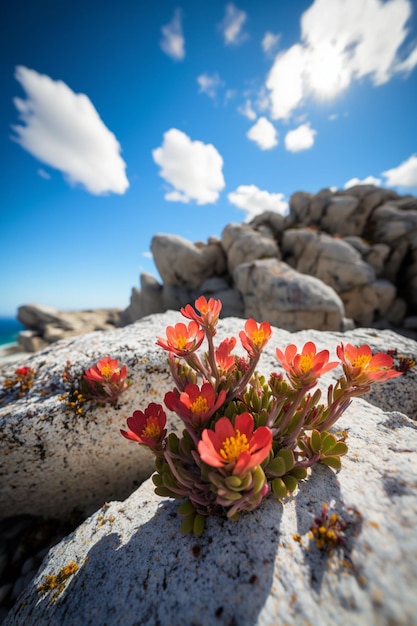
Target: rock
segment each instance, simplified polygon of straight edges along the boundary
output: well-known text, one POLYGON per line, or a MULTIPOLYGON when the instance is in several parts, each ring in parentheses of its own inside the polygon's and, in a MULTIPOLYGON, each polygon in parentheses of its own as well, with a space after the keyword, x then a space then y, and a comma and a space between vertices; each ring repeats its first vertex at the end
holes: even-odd
MULTIPOLYGON (((135 410, 148 404, 150 400, 161 403, 165 393, 172 385, 168 370, 166 353, 155 345, 157 334, 164 334, 169 319, 178 321, 178 314, 164 317, 145 318, 139 323, 112 331, 96 332, 61 341, 29 358, 23 363, 37 371, 33 386, 23 398, 11 389, 0 387, 0 480, 2 484, 0 495, 0 514, 5 517, 23 513, 53 517, 69 516, 74 509, 89 514, 108 499, 125 497, 153 470, 153 459, 146 449, 133 450, 118 432, 126 426, 126 419, 135 410), (78 415, 67 408, 61 397, 68 389, 61 378, 68 359, 81 373, 107 354, 126 366, 133 385, 120 396, 120 407, 97 407, 85 415, 78 415)), ((5 366, 0 374, 0 383, 11 376, 19 363, 5 366)))
POLYGON ((366 327, 373 325, 376 320, 386 317, 389 313, 394 303, 396 296, 396 288, 387 280, 380 279, 341 293, 341 298, 345 308, 345 312, 347 316, 352 318, 358 325, 366 327))
POLYGON ((165 310, 162 294, 163 288, 161 284, 149 273, 142 273, 140 276, 141 290, 133 288, 130 302, 130 306, 123 312, 123 324, 131 323, 138 319, 152 314, 164 312, 165 310))
POLYGON ((332 289, 314 277, 299 273, 286 264, 275 259, 267 259, 239 265, 235 270, 234 278, 237 289, 241 292, 245 307, 245 316, 254 318, 259 321, 266 320, 272 324, 290 331, 295 331, 306 327, 311 328, 337 330, 341 329, 344 312, 343 305, 340 299, 332 289))
POLYGON ((44 348, 48 343, 40 337, 35 331, 31 330, 25 330, 19 332, 18 339, 18 343, 21 348, 24 352, 36 352, 44 348))
POLYGON ((279 259, 281 256, 277 243, 271 235, 267 236, 255 230, 246 224, 230 224, 223 229, 221 241, 227 257, 227 264, 229 272, 232 276, 234 271, 240 264, 258 259, 273 258, 279 259))
POLYGON ((417 536, 415 531, 417 520, 417 431, 413 422, 399 412, 387 412, 356 398, 337 424, 348 431, 349 450, 338 473, 325 466, 316 466, 295 495, 281 503, 270 497, 255 511, 242 515, 236 523, 215 517, 208 519, 203 537, 181 536, 176 502, 155 496, 151 480, 147 481, 125 501, 107 503, 73 533, 50 551, 38 572, 7 616, 3 626, 35 625, 50 626, 94 625, 153 626, 213 625, 268 626, 319 624, 323 626, 389 625, 412 626, 417 625, 417 536), (320 551, 309 535, 314 517, 320 514, 324 501, 347 523, 345 545, 330 553, 320 551), (56 576, 71 564, 76 566, 61 586, 50 591, 39 590, 49 576, 56 576))
MULTIPOLYGON (((242 284, 238 288, 235 282, 235 271, 242 264, 269 259, 281 260, 299 272, 316 278, 332 288, 350 309, 350 318, 360 325, 378 327, 382 324, 393 325, 407 335, 409 330, 402 328, 402 318, 417 314, 417 199, 412 196, 401 196, 391 190, 378 188, 372 185, 359 185, 345 190, 323 189, 315 194, 298 191, 290 197, 290 213, 286 217, 269 210, 259 215, 248 223, 226 225, 219 240, 211 237, 206 244, 199 242, 195 244, 174 235, 155 235, 153 242, 154 257, 163 281, 163 286, 156 282, 147 292, 133 289, 130 305, 122 319, 129 322, 148 314, 178 308, 194 301, 205 289, 204 285, 207 280, 222 280, 228 287, 213 296, 224 300, 223 315, 249 317, 253 308, 245 309, 245 302, 252 302, 252 293, 242 293, 242 284), (382 306, 376 302, 377 292, 388 280, 392 286, 383 289, 384 301, 382 306), (387 307, 386 302, 390 300, 394 288, 395 298, 387 307), (382 318, 381 308, 387 309, 382 318), (146 295, 147 306, 142 305, 146 295)), ((309 316, 305 315, 296 325, 309 324, 309 316)), ((276 316, 266 320, 276 324, 276 316)))
POLYGON ((19 307, 17 317, 20 322, 30 330, 19 332, 18 341, 24 351, 36 352, 49 343, 53 343, 61 339, 96 330, 104 330, 113 328, 119 324, 121 317, 121 309, 102 309, 75 311, 60 311, 54 308, 38 304, 29 304, 19 307))
POLYGON ((183 286, 191 288, 197 288, 209 277, 226 273, 226 261, 222 247, 217 239, 211 238, 207 244, 194 244, 183 238, 175 235, 157 234, 152 239, 151 248, 155 264, 162 279, 168 286, 183 286))
MULTIPOLYGON (((146 449, 132 445, 119 434, 119 429, 126 427, 126 418, 136 410, 144 410, 150 401, 162 403, 165 393, 173 388, 173 381, 168 370, 166 353, 155 344, 157 336, 165 336, 165 328, 185 320, 179 312, 170 311, 160 315, 149 316, 132 325, 110 331, 92 333, 59 342, 23 362, 37 371, 33 386, 24 397, 18 397, 17 393, 1 387, 1 383, 15 370, 16 364, 11 368, 4 367, 0 375, 0 479, 2 483, 0 506, 2 516, 26 514, 60 518, 69 516, 74 509, 88 515, 107 500, 125 498, 153 470, 153 459, 146 449), (67 390, 61 378, 68 358, 82 371, 107 354, 126 365, 133 385, 120 396, 120 408, 98 407, 83 417, 68 411, 60 397, 67 390)), ((394 349, 406 357, 416 357, 417 343, 392 332, 358 329, 344 333, 311 330, 293 333, 273 327, 273 336, 262 355, 260 364, 264 372, 281 371, 275 352, 277 345, 284 349, 288 343, 296 343, 301 349, 306 341, 314 341, 320 349, 329 349, 333 358, 341 341, 358 345, 369 343, 374 351, 394 349)), ((392 410, 398 409, 417 420, 417 368, 412 368, 403 375, 380 386, 381 397, 368 394, 367 399, 385 409, 392 410)), ((243 319, 228 317, 220 320, 216 341, 238 334, 243 327, 243 319)), ((323 392, 341 372, 332 371, 322 378, 323 392)), ((178 428, 178 420, 170 415, 170 428, 178 428)))
POLYGON ((371 282, 375 279, 375 273, 371 266, 363 261, 358 251, 345 240, 333 237, 307 229, 290 229, 284 233, 282 246, 284 255, 290 255, 292 266, 301 273, 316 277, 331 287, 339 294, 360 285, 364 285, 371 282))

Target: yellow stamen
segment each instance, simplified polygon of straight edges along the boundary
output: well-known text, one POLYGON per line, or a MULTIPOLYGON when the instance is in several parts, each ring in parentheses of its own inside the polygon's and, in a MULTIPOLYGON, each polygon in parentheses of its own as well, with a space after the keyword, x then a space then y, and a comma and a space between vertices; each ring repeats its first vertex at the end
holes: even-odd
POLYGON ((252 340, 255 345, 258 346, 263 344, 265 340, 265 334, 263 330, 262 329, 258 329, 253 332, 252 336, 252 340))
POLYGON ((204 397, 200 396, 191 404, 191 410, 193 414, 201 414, 207 412, 208 409, 208 405, 207 401, 204 397))
POLYGON ((148 417, 146 424, 142 431, 142 436, 151 439, 155 439, 159 436, 161 431, 156 417, 148 417))
POLYGON ((187 338, 184 336, 181 336, 177 337, 177 348, 181 350, 185 349, 187 342, 187 338))
POLYGON ((102 367, 101 368, 101 373, 103 376, 103 377, 107 378, 111 377, 114 372, 114 371, 110 365, 108 364, 107 364, 102 367))
POLYGON ((357 367, 363 369, 369 364, 372 357, 368 355, 361 355, 356 357, 356 358, 352 360, 352 365, 353 367, 357 367))
POLYGON ((246 435, 242 433, 238 430, 236 430, 235 436, 229 437, 224 440, 222 446, 220 450, 220 454, 224 460, 228 462, 228 463, 235 462, 241 453, 241 452, 249 450, 249 444, 246 435))
POLYGON ((314 357, 315 355, 312 353, 308 354, 304 354, 300 355, 300 359, 299 366, 303 373, 308 372, 312 369, 313 365, 314 357))

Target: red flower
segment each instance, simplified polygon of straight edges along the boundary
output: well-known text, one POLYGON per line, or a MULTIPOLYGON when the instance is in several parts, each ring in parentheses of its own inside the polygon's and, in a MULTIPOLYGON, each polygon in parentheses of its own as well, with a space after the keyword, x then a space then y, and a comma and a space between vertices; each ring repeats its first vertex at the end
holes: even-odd
POLYGON ((287 346, 284 353, 278 348, 276 348, 276 354, 282 365, 288 373, 288 377, 292 384, 295 388, 312 387, 316 382, 317 378, 337 366, 339 362, 328 362, 329 354, 329 350, 323 350, 317 353, 316 345, 312 342, 306 342, 301 353, 297 353, 297 348, 293 343, 287 346))
POLYGON ((126 366, 121 367, 118 361, 107 356, 100 360, 91 368, 85 371, 84 375, 84 379, 89 382, 108 383, 117 383, 122 381, 126 378, 127 372, 126 366))
POLYGON ((127 419, 128 431, 120 430, 121 434, 126 438, 150 447, 154 447, 161 444, 166 434, 165 426, 166 424, 166 415, 161 405, 154 403, 150 403, 144 412, 140 411, 134 411, 133 415, 127 419))
POLYGON ((259 427, 253 433, 254 423, 253 416, 247 412, 236 416, 235 427, 227 417, 222 417, 216 422, 214 431, 206 429, 202 432, 202 437, 198 445, 198 451, 202 461, 213 467, 230 469, 233 475, 243 475, 249 470, 262 463, 268 455, 272 446, 272 434, 270 429, 264 426, 259 427))
POLYGON ((221 301, 210 298, 208 302, 205 297, 201 295, 195 302, 195 307, 200 314, 199 316, 190 304, 187 305, 180 310, 183 316, 189 319, 191 319, 199 323, 204 328, 209 331, 214 335, 215 333, 215 327, 218 321, 222 305, 221 301))
POLYGON ((25 367, 18 368, 15 370, 15 374, 20 377, 26 377, 31 375, 34 373, 32 369, 33 368, 31 368, 27 366, 23 366, 25 367))
POLYGON ((337 348, 337 354, 342 362, 344 372, 348 381, 359 387, 366 386, 375 382, 383 382, 389 379, 401 375, 401 372, 392 369, 393 361, 392 357, 387 354, 381 352, 373 355, 370 347, 365 344, 357 348, 349 344, 344 345, 342 342, 337 348))
POLYGON ((169 325, 166 329, 167 338, 158 337, 156 344, 168 351, 171 352, 180 357, 186 357, 197 350, 204 340, 204 332, 196 321, 192 321, 188 324, 188 328, 184 323, 177 323, 174 327, 169 325))
POLYGON ((267 322, 263 322, 258 326, 257 322, 251 318, 245 322, 245 331, 240 331, 239 336, 243 347, 248 353, 251 358, 255 358, 255 356, 259 355, 269 340, 272 334, 271 325, 267 322))
POLYGON ((231 368, 235 366, 235 356, 230 354, 236 345, 236 337, 226 338, 226 339, 222 341, 216 350, 215 353, 216 362, 218 366, 222 371, 227 373, 231 368))
POLYGON ((212 385, 207 381, 199 388, 197 384, 188 384, 183 392, 176 390, 166 393, 164 400, 165 404, 168 409, 173 411, 186 422, 197 428, 204 426, 210 418, 224 402, 226 395, 226 390, 220 391, 217 397, 212 385))

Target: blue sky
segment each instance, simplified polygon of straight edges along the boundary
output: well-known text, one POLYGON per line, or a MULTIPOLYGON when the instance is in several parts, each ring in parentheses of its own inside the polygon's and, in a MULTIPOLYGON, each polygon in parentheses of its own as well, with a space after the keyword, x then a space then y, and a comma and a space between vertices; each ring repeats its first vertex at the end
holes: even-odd
POLYGON ((36 302, 64 309, 128 306, 132 286, 138 287, 141 271, 159 277, 149 251, 154 233, 177 234, 193 242, 220 235, 227 223, 247 221, 265 209, 286 213, 291 194, 298 190, 315 193, 325 187, 345 188, 355 181, 367 181, 405 193, 417 193, 417 4, 408 0, 267 0, 227 2, 218 1, 124 0, 15 0, 0 9, 1 73, 0 134, 2 161, 0 252, 0 314, 13 315, 21 304, 36 302))

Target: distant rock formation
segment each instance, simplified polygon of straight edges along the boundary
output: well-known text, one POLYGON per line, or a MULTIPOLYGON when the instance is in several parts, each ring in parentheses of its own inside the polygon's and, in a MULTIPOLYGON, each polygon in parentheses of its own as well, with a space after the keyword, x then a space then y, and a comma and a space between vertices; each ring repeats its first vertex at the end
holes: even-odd
POLYGON ((60 311, 55 308, 39 304, 29 304, 18 307, 17 319, 27 328, 18 334, 18 342, 22 350, 26 352, 35 352, 61 339, 97 330, 107 330, 120 325, 120 315, 122 310, 117 308, 76 311, 60 311))
POLYGON ((122 323, 127 324, 151 314, 178 309, 201 295, 220 299, 223 303, 222 316, 253 317, 291 331, 312 328, 320 330, 343 330, 357 326, 395 329, 413 337, 417 337, 417 197, 399 195, 393 191, 369 185, 361 185, 345 190, 333 191, 325 189, 316 194, 297 192, 290 198, 290 213, 286 217, 270 211, 257 216, 249 224, 227 224, 220 239, 212 237, 205 243, 193 243, 177 235, 157 233, 152 240, 151 247, 155 263, 163 283, 146 272, 140 275, 140 289, 133 287, 129 306, 121 315, 122 323))

